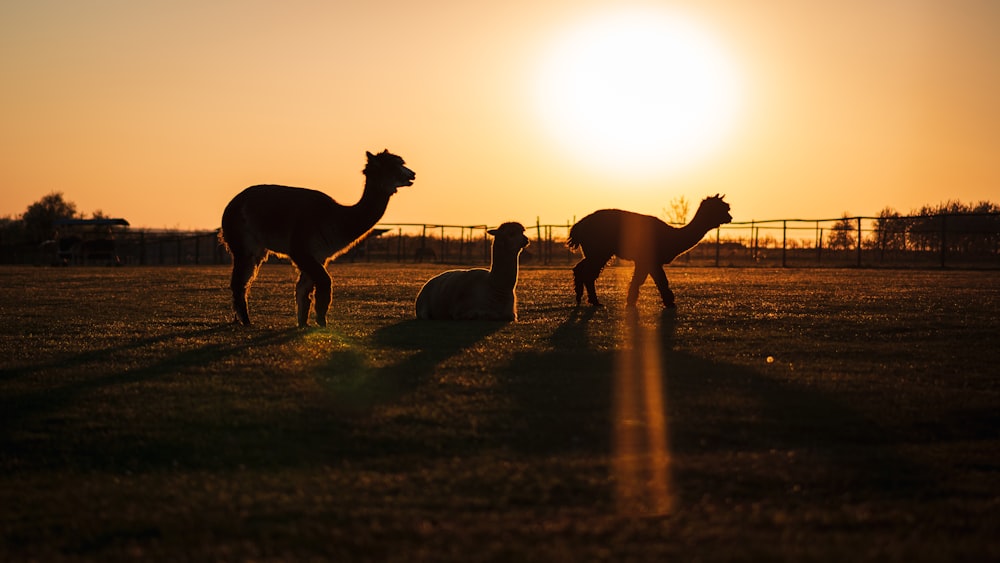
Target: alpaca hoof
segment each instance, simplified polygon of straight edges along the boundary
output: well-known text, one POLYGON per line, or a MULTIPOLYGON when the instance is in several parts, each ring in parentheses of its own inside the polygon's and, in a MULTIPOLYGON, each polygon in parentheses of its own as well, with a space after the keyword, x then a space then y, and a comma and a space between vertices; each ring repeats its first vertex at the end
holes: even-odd
POLYGON ((326 319, 324 318, 317 318, 317 325, 322 328, 322 327, 326 327, 327 323, 326 319))

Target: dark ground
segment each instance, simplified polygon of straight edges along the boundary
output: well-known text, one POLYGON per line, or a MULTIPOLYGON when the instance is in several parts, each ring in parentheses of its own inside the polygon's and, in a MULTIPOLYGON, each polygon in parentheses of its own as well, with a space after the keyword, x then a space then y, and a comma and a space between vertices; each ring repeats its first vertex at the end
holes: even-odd
POLYGON ((574 308, 568 269, 522 271, 518 324, 412 321, 412 302, 421 283, 442 269, 434 266, 333 265, 335 292, 331 328, 295 329, 291 267, 268 264, 252 291, 253 328, 230 326, 226 268, 0 268, 0 560, 231 560, 682 561, 796 560, 1000 561, 1000 280, 996 272, 850 270, 668 269, 678 300, 677 312, 662 314, 650 282, 644 289, 637 315, 623 309, 627 268, 609 268, 598 282, 606 309, 574 308))

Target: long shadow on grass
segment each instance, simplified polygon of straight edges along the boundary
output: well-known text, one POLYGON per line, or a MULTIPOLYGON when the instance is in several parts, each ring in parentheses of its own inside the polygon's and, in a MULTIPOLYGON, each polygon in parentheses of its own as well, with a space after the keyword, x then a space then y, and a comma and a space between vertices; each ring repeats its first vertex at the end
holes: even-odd
POLYGON ((610 376, 614 364, 613 329, 602 329, 597 325, 608 324, 606 309, 576 307, 550 335, 547 342, 528 350, 517 353, 501 371, 501 380, 507 394, 515 399, 515 411, 509 419, 519 423, 511 445, 522 451, 543 455, 572 452, 607 452, 610 442, 611 381, 610 376))
POLYGON ((670 434, 670 448, 673 454, 702 460, 675 470, 676 491, 680 500, 692 503, 708 494, 752 497, 752 501, 801 493, 839 495, 841 499, 876 491, 881 493, 908 492, 928 482, 924 469, 901 455, 895 447, 897 438, 878 428, 864 412, 846 403, 845 399, 812 384, 796 381, 794 371, 752 369, 677 350, 675 338, 677 318, 667 313, 659 322, 664 398, 670 434))
MULTIPOLYGON (((67 364, 58 364, 58 368, 68 368, 67 382, 56 386, 47 386, 41 390, 5 396, 0 405, 0 448, 13 457, 21 454, 32 455, 40 449, 66 446, 66 442, 72 442, 69 450, 84 445, 95 446, 99 449, 91 454, 111 458, 144 453, 140 452, 122 453, 130 444, 93 444, 91 440, 98 439, 82 428, 60 428, 60 411, 70 408, 96 393, 148 381, 222 361, 227 358, 244 354, 248 347, 281 345, 301 337, 302 331, 295 328, 259 331, 248 338, 193 347, 140 365, 91 376, 85 369, 95 358, 139 349, 145 346, 172 341, 200 340, 212 334, 234 330, 227 325, 222 327, 176 333, 125 343, 115 347, 85 352, 65 360, 67 364), (56 414, 55 429, 49 422, 39 438, 25 438, 24 431, 28 430, 28 436, 37 431, 35 422, 51 414, 56 414)), ((176 462, 176 455, 184 456, 173 446, 169 452, 153 453, 147 461, 162 460, 167 463, 176 462)), ((153 444, 145 450, 152 452, 161 445, 153 444)), ((140 394, 136 396, 149 400, 149 394, 140 394)), ((79 454, 71 452, 69 461, 74 464, 73 456, 79 454)))
MULTIPOLYGON (((80 369, 94 363, 106 364, 110 357, 125 357, 129 353, 180 339, 186 340, 196 338, 201 338, 229 330, 231 325, 220 325, 214 323, 205 328, 194 330, 166 333, 143 338, 125 341, 113 346, 65 355, 57 353, 47 357, 41 361, 33 362, 29 365, 0 369, 0 381, 7 381, 30 375, 44 370, 57 368, 64 370, 80 369)), ((39 355, 44 354, 45 350, 38 350, 39 355)))
POLYGON ((708 496, 756 502, 812 487, 814 493, 842 499, 857 494, 908 494, 933 482, 924 469, 896 451, 894 437, 879 430, 864 414, 819 388, 794 381, 789 375, 755 370, 677 349, 675 338, 677 318, 669 311, 657 320, 655 329, 641 324, 633 317, 626 320, 618 350, 591 349, 591 335, 604 330, 577 309, 551 336, 552 349, 518 353, 503 370, 507 394, 516 400, 511 419, 524 421, 520 432, 513 435, 510 446, 529 455, 558 456, 585 454, 610 457, 608 486, 591 487, 596 502, 613 494, 616 448, 621 439, 614 434, 622 424, 640 426, 639 441, 652 440, 656 433, 649 431, 656 416, 621 413, 623 388, 637 395, 630 400, 639 413, 653 405, 662 411, 662 439, 667 457, 669 488, 675 507, 696 504, 708 496), (654 385, 640 382, 646 375, 633 377, 625 386, 621 382, 623 366, 646 366, 634 369, 648 369, 652 364, 660 374, 654 385), (653 389, 661 395, 654 402, 641 395, 653 389), (654 358, 637 358, 644 353, 654 358))
POLYGON ((508 323, 502 322, 480 322, 432 321, 412 319, 377 329, 371 337, 376 346, 405 354, 404 360, 377 367, 371 366, 369 358, 354 350, 335 351, 328 360, 324 371, 327 377, 326 383, 340 412, 346 414, 361 414, 369 411, 372 407, 393 401, 415 390, 431 375, 439 364, 499 330, 508 323))

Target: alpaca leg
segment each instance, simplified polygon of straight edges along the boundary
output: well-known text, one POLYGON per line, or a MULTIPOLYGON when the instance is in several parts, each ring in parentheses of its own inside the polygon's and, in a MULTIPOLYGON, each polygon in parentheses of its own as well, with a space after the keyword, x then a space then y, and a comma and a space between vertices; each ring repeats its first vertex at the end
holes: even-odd
POLYGON ((310 308, 312 307, 313 293, 315 285, 310 277, 300 270, 296 285, 295 294, 297 309, 297 319, 299 327, 304 327, 307 325, 310 308))
POLYGON ((639 294, 640 287, 644 283, 650 272, 648 267, 636 263, 630 283, 627 295, 626 306, 629 307, 635 307, 637 303, 639 294))
POLYGON ((584 281, 582 275, 582 268, 587 259, 585 258, 576 264, 573 269, 575 296, 577 305, 581 304, 582 295, 584 290, 584 281))
POLYGON ((596 283, 597 276, 595 275, 594 277, 589 279, 585 284, 588 296, 588 302, 593 306, 597 307, 602 305, 599 301, 596 292, 595 281, 596 283))
POLYGON ((653 268, 652 272, 652 276, 661 296, 664 307, 669 308, 675 307, 675 298, 673 293, 669 286, 669 282, 662 266, 653 268))
POLYGON ((610 258, 610 256, 602 260, 586 257, 577 264, 573 270, 577 304, 580 304, 584 287, 586 289, 589 303, 594 306, 601 306, 596 293, 595 283, 601 272, 605 264, 610 258))
MULTIPOLYGON (((326 317, 331 301, 332 280, 326 270, 325 266, 310 256, 290 256, 304 275, 309 277, 314 285, 314 290, 316 321, 319 326, 326 326, 326 317)), ((301 309, 299 315, 300 326, 305 326, 301 309)), ((305 317, 308 317, 308 308, 306 308, 305 317)))
POLYGON ((323 273, 326 275, 317 282, 316 281, 315 300, 316 321, 319 326, 325 327, 327 323, 327 315, 332 299, 332 280, 323 267, 323 273))
POLYGON ((248 294, 249 288, 257 273, 258 268, 262 258, 243 255, 233 255, 233 268, 231 276, 231 289, 233 297, 234 321, 246 325, 250 325, 248 310, 248 294))

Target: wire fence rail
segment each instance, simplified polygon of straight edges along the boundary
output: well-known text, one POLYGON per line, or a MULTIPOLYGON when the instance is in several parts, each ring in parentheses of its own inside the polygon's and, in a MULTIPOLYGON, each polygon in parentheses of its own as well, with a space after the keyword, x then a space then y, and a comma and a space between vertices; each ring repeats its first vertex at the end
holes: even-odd
MULTIPOLYGON (((674 261, 681 265, 727 267, 862 267, 971 268, 1000 269, 1000 213, 965 213, 912 216, 872 217, 859 216, 830 219, 782 219, 733 222, 708 232, 697 246, 674 261)), ((0 263, 48 265, 168 265, 229 264, 230 258, 216 231, 189 231, 131 229, 125 228, 75 233, 75 246, 67 246, 58 240, 36 245, 0 245, 0 263)), ((489 226, 412 223, 383 223, 337 260, 355 262, 431 263, 463 265, 486 265, 490 259, 489 226)), ((523 265, 562 265, 575 263, 582 255, 565 244, 572 224, 543 224, 540 219, 526 228, 531 244, 520 257, 523 265)))

